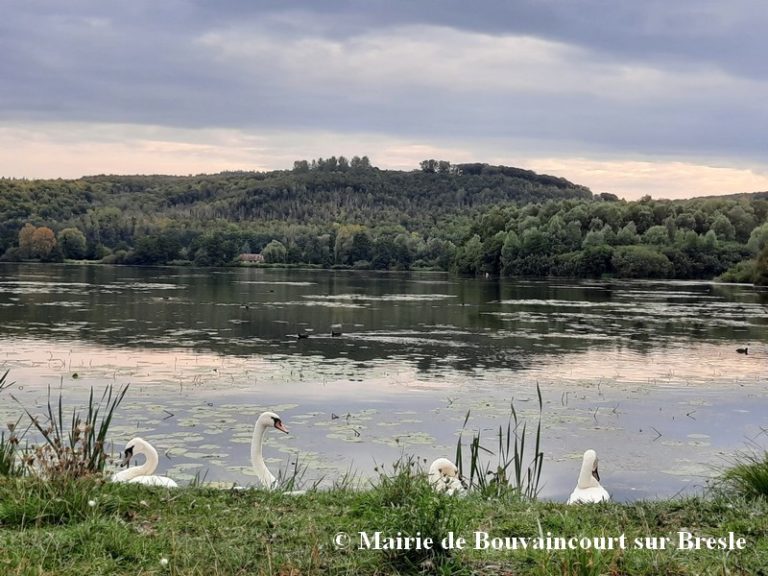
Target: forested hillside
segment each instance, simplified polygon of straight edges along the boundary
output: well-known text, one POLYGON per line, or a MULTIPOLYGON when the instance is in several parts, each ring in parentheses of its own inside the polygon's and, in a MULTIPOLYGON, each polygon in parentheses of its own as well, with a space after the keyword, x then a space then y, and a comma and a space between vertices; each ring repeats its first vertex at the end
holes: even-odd
POLYGON ((127 264, 191 263, 204 266, 232 264, 240 253, 260 253, 267 263, 386 269, 435 268, 470 274, 598 276, 606 274, 628 277, 711 278, 738 264, 736 279, 756 280, 758 256, 768 240, 768 200, 761 194, 673 201, 645 199, 638 202, 621 201, 609 194, 594 196, 588 189, 559 178, 510 167, 427 160, 411 172, 379 170, 364 157, 326 159, 296 162, 292 170, 265 172, 238 172, 182 177, 160 176, 96 176, 73 180, 0 180, 0 252, 6 260, 38 258, 43 260, 88 259, 127 264))

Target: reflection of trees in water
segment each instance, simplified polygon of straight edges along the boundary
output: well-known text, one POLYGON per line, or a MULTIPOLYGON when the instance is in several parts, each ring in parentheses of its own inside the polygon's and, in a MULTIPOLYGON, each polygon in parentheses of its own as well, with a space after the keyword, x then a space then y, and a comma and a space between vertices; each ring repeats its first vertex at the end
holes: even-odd
POLYGON ((522 369, 532 365, 540 355, 566 354, 594 348, 620 348, 642 353, 686 341, 763 341, 768 293, 745 287, 688 283, 529 281, 500 281, 481 279, 453 279, 444 275, 226 269, 213 271, 186 269, 3 265, 0 283, 1 328, 6 335, 67 340, 82 339, 108 346, 187 347, 237 355, 286 353, 365 362, 391 357, 411 361, 420 371, 432 371, 447 367, 462 371, 486 368, 522 369), (341 325, 342 336, 331 337, 331 327, 341 325), (310 338, 298 340, 297 333, 310 333, 310 338))

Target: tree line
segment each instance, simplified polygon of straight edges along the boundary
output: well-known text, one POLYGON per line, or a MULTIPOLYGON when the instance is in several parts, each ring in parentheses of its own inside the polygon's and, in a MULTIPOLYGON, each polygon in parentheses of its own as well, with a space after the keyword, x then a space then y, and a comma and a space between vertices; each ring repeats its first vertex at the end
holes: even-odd
POLYGON ((259 253, 267 264, 390 270, 435 269, 475 275, 664 278, 712 278, 719 275, 731 280, 763 282, 768 258, 768 201, 765 193, 674 201, 646 198, 632 203, 608 194, 593 195, 588 189, 561 178, 512 167, 425 160, 413 171, 379 170, 365 157, 339 158, 296 161, 292 170, 265 172, 234 172, 184 177, 156 176, 96 176, 73 180, 28 180, 0 179, 0 253, 5 260, 39 260, 85 259, 120 264, 188 264, 218 266, 234 264, 241 253, 259 253))

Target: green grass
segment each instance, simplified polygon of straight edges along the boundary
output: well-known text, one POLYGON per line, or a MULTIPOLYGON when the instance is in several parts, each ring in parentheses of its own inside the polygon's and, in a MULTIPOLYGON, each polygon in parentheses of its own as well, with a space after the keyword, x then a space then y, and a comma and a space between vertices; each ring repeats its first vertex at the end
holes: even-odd
MULTIPOLYGON (((278 491, 213 489, 200 482, 175 490, 106 482, 103 478, 104 444, 111 418, 126 393, 108 388, 98 403, 91 393, 85 413, 75 409, 66 423, 62 403, 49 400, 44 421, 25 411, 31 424, 19 433, 18 422, 0 436, 0 575, 266 575, 292 576, 330 574, 473 574, 593 576, 606 575, 768 575, 768 499, 764 499, 768 465, 765 455, 739 459, 735 467, 723 472, 721 487, 706 498, 684 498, 665 501, 573 506, 536 500, 541 469, 541 416, 533 434, 512 407, 508 426, 500 428, 492 450, 481 445, 479 432, 470 441, 468 466, 474 489, 463 499, 433 492, 417 459, 404 456, 387 471, 383 466, 369 489, 359 490, 352 474, 337 481, 333 489, 294 496, 278 491), (549 539, 614 538, 612 549, 495 549, 491 543, 514 537, 532 543, 549 539), (682 550, 676 546, 681 532, 701 537, 727 537, 730 531, 746 542, 744 549, 712 549, 682 550), (382 545, 390 539, 431 539, 432 546, 373 549, 362 544, 376 541, 376 532, 382 545), (31 427, 41 434, 41 445, 18 448, 31 427), (671 538, 664 549, 635 545, 663 538, 671 538), (464 546, 447 549, 440 543, 464 538, 464 546), (488 534, 487 547, 477 547, 477 534, 488 534), (339 547, 335 534, 347 535, 339 547)), ((301 484, 303 468, 297 464, 282 475, 284 488, 301 484)), ((462 444, 459 438, 456 460, 461 464, 462 444)), ((0 378, 0 393, 6 385, 5 375, 0 378)))
POLYGON ((668 501, 572 506, 556 503, 487 498, 477 493, 461 499, 432 493, 423 475, 413 472, 407 459, 400 468, 364 492, 343 489, 312 492, 300 497, 258 490, 240 491, 193 487, 170 491, 134 485, 104 483, 91 477, 56 486, 31 478, 0 478, 0 574, 7 575, 137 575, 191 575, 432 574, 637 575, 764 574, 768 561, 768 504, 764 500, 687 498, 668 501), (672 546, 664 550, 508 550, 474 550, 474 531, 486 532, 492 537, 514 536, 532 538, 541 535, 572 537, 624 536, 630 544, 637 538, 668 536, 676 542, 678 530, 702 536, 722 536, 731 531, 748 542, 745 550, 679 550, 672 546), (386 536, 411 535, 444 539, 451 532, 468 540, 467 549, 444 551, 357 550, 361 530, 371 537, 378 530, 386 536), (333 536, 341 531, 350 536, 350 547, 336 548, 333 536))
POLYGON ((759 498, 768 499, 768 452, 755 450, 751 452, 747 451, 738 453, 732 466, 722 473, 716 486, 719 490, 732 491, 750 499, 759 498))

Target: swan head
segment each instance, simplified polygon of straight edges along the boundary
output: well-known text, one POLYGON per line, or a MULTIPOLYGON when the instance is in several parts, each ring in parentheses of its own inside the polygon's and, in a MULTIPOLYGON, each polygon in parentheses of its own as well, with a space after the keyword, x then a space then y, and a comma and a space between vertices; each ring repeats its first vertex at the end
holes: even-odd
POLYGON ((129 465, 131 459, 137 454, 146 453, 147 447, 149 446, 147 442, 141 438, 137 437, 130 440, 127 444, 123 453, 123 457, 120 462, 120 466, 124 467, 129 465))
POLYGON ((287 434, 290 431, 284 425, 280 416, 273 412, 268 411, 261 414, 257 421, 257 426, 265 429, 270 428, 274 428, 287 434))

